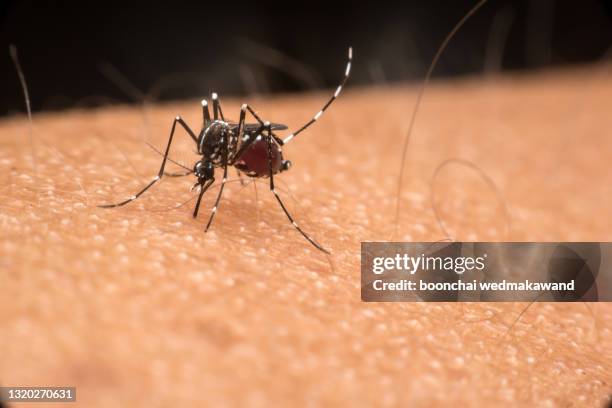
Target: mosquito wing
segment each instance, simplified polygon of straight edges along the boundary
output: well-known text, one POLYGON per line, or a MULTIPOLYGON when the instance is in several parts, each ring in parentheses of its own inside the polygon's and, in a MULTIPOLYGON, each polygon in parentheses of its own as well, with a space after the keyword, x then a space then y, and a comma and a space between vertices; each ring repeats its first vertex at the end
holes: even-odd
MULTIPOLYGON (((244 132, 246 133, 250 133, 259 130, 262 126, 258 123, 249 123, 244 125, 244 132)), ((285 130, 289 127, 285 126, 287 125, 275 123, 271 123, 271 129, 274 130, 285 130)), ((231 123, 233 130, 237 131, 238 127, 238 123, 231 123)))

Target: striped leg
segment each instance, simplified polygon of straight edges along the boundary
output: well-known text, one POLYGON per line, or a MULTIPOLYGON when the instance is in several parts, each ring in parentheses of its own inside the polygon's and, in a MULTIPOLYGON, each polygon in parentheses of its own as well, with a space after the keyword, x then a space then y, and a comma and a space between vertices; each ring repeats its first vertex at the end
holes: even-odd
POLYGON ((154 177, 152 181, 148 183, 145 187, 136 194, 126 200, 118 203, 112 204, 108 204, 98 205, 98 207, 105 208, 110 208, 115 207, 122 206, 131 202, 135 200, 150 188, 158 181, 159 181, 164 174, 164 170, 168 157, 169 152, 177 124, 178 123, 184 128, 194 141, 198 140, 193 132, 180 116, 177 116, 173 122, 170 134, 165 152, 158 174, 154 177))
POLYGON ((218 207, 224 188, 226 181, 227 183, 228 165, 226 164, 225 163, 223 177, 219 192, 216 199, 215 204, 211 211, 211 214, 205 229, 206 233, 210 227, 214 217, 217 211, 218 207))
MULTIPOLYGON (((243 111, 245 109, 249 111, 255 119, 259 122, 262 127, 262 131, 264 127, 264 122, 251 107, 251 106, 247 104, 243 104, 242 107, 243 111)), ((278 137, 273 131, 269 131, 278 144, 282 146, 284 144, 283 140, 278 137)), ((286 129, 286 125, 282 125, 276 124, 276 126, 282 126, 282 129, 286 129)))
MULTIPOLYGON (((238 126, 238 138, 240 145, 239 149, 233 156, 232 160, 230 160, 229 165, 234 165, 240 158, 246 149, 256 140, 255 138, 251 139, 247 137, 246 141, 244 137, 245 124, 246 110, 253 112, 247 103, 241 106, 241 111, 238 126)), ((254 116, 261 124, 261 128, 254 133, 258 133, 264 129, 264 122, 259 119, 255 114, 254 116)))
POLYGON ((273 139, 271 133, 271 127, 269 122, 265 122, 266 129, 267 133, 266 138, 268 142, 268 161, 269 169, 270 185, 270 189, 273 194, 291 223, 303 237, 307 240, 314 246, 321 251, 327 254, 330 254, 330 252, 324 248, 313 239, 300 228, 288 211, 275 189, 274 182, 274 175, 272 163, 272 149, 273 139))
POLYGON ((211 121, 211 119, 208 107, 208 101, 204 98, 201 102, 202 106, 203 120, 203 129, 205 129, 210 125, 211 121))
POLYGON ((182 177, 187 176, 193 174, 193 171, 190 171, 186 172, 164 172, 164 176, 171 177, 182 177))
MULTIPOLYGON (((228 171, 229 137, 226 137, 226 141, 224 149, 225 150, 224 165, 224 170, 223 177, 219 192, 206 227, 204 232, 207 232, 211 225, 219 204, 224 188, 226 181, 227 183, 228 171)), ((238 140, 241 140, 244 132, 245 112, 244 105, 241 110, 241 111, 238 129, 238 140)), ((223 115, 221 111, 220 105, 218 105, 218 100, 217 95, 213 93, 213 109, 215 120, 217 116, 217 106, 223 120, 223 115)), ((198 201, 198 205, 199 207, 199 202, 203 193, 201 191, 198 201)), ((194 214, 194 218, 197 214, 197 210, 194 214)))
POLYGON ((236 168, 236 173, 242 187, 244 187, 247 183, 244 179, 241 172, 237 169, 236 168))
POLYGON ((308 122, 296 131, 287 136, 283 141, 284 143, 288 142, 300 133, 306 129, 319 119, 328 107, 337 99, 348 79, 350 75, 351 66, 352 62, 352 47, 349 47, 348 52, 348 60, 345 71, 344 77, 340 84, 337 88, 335 92, 329 100, 325 104, 319 112, 308 122))
POLYGON ((223 113, 221 109, 221 107, 217 93, 213 92, 211 96, 213 101, 213 116, 214 120, 216 120, 220 117, 222 121, 225 121, 223 113))
POLYGON ((201 202, 203 195, 206 191, 214 182, 215 181, 214 176, 213 178, 207 181, 205 185, 200 185, 200 190, 196 204, 193 214, 193 218, 197 217, 201 202))

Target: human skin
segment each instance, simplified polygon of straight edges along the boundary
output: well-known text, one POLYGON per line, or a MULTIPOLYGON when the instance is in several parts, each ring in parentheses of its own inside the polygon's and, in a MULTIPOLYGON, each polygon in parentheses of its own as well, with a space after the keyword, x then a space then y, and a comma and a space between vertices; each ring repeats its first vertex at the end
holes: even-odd
MULTIPOLYGON (((609 118, 612 83, 608 67, 588 67, 578 70, 510 77, 431 83, 409 145, 398 232, 394 237, 395 195, 401 146, 417 87, 348 89, 317 124, 282 149, 294 167, 278 176, 279 190, 298 223, 329 251, 329 257, 316 249, 295 231, 268 190, 267 178, 257 182, 257 196, 252 185, 228 184, 210 232, 203 233, 218 188, 207 194, 197 219, 191 217, 194 202, 174 208, 195 194, 188 192, 194 178, 167 179, 128 206, 103 210, 96 205, 120 201, 138 191, 158 171, 161 157, 142 142, 146 139, 163 151, 173 117, 179 114, 198 131, 202 115, 198 101, 151 106, 145 114, 137 107, 115 107, 34 115, 33 145, 29 141, 27 120, 21 115, 0 121, 0 384, 15 386, 77 386, 77 406, 268 406, 272 405, 429 406, 602 406, 612 393, 612 308, 611 304, 489 303, 363 303, 360 299, 360 242, 378 240, 432 241, 447 238, 435 219, 430 198, 432 172, 443 160, 455 157, 475 162, 497 186, 510 213, 509 224, 497 196, 475 171, 457 165, 447 166, 435 183, 435 201, 448 232, 457 240, 554 241, 610 241, 612 172, 609 163, 612 152, 609 118)), ((326 94, 249 99, 264 118, 296 128, 320 108, 326 94)), ((196 158, 188 137, 180 130, 170 156, 191 166, 196 158)), ((225 115, 235 119, 242 100, 222 100, 225 115)))

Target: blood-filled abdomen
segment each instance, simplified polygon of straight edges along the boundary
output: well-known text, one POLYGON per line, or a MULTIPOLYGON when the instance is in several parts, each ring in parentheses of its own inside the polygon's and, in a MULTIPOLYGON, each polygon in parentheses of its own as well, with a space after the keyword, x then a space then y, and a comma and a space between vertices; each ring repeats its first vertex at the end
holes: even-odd
MULTIPOLYGON (((240 157, 235 164, 236 168, 243 172, 248 176, 253 177, 268 177, 270 172, 269 167, 270 166, 268 153, 269 149, 268 142, 263 138, 252 143, 244 152, 240 157)), ((280 148, 273 142, 270 147, 271 151, 271 162, 273 175, 277 173, 281 170, 282 158, 280 148)))

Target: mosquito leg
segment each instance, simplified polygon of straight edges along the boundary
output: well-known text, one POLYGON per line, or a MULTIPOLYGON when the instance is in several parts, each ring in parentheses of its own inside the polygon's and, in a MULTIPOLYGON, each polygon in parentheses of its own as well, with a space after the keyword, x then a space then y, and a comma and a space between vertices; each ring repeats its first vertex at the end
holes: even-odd
POLYGON ((241 186, 245 186, 247 184, 243 177, 242 178, 242 174, 237 168, 236 171, 238 177, 240 181, 241 186))
POLYGON ((193 173, 192 171, 188 171, 186 172, 180 172, 176 173, 168 172, 164 172, 164 176, 171 177, 180 177, 187 176, 193 173))
MULTIPOLYGON (((264 126, 264 122, 248 104, 247 103, 246 107, 253 117, 263 126, 264 126)), ((270 133, 277 143, 282 146, 285 142, 281 139, 270 129, 270 133)))
MULTIPOLYGON (((258 137, 254 137, 246 140, 243 143, 238 150, 234 155, 232 160, 229 163, 229 165, 234 165, 240 158, 246 149, 254 142, 260 138, 258 137)), ((262 129, 258 129, 255 133, 259 133, 262 129)))
POLYGON ((247 104, 246 106, 248 110, 258 122, 262 125, 264 125, 264 121, 260 118, 252 108, 247 104))
POLYGON ((215 179, 213 178, 206 182, 205 186, 201 186, 197 201, 194 210, 193 214, 193 218, 197 217, 200 205, 203 195, 210 186, 214 183, 215 179))
MULTIPOLYGON (((196 135, 195 134, 183 119, 179 116, 177 116, 174 121, 172 131, 173 133, 174 129, 174 128, 177 122, 181 125, 190 136, 196 144, 198 140, 196 135)), ((167 149, 166 154, 167 156, 168 151, 167 149)))
POLYGON ((228 166, 227 163, 224 167, 224 172, 222 181, 219 192, 216 199, 215 204, 211 211, 211 214, 205 229, 205 232, 207 232, 213 220, 215 214, 216 214, 219 203, 224 189, 225 184, 227 181, 228 166))
POLYGON ((300 228, 288 211, 282 201, 275 189, 274 182, 274 175, 272 163, 272 150, 273 138, 271 134, 270 123, 266 122, 265 124, 267 132, 266 138, 268 142, 268 160, 270 183, 270 189, 273 194, 284 212, 289 220, 292 224, 303 237, 307 239, 310 243, 318 249, 327 254, 330 254, 330 252, 324 248, 313 239, 300 228))
MULTIPOLYGON (((239 138, 240 147, 236 153, 233 157, 229 164, 232 165, 238 160, 244 152, 251 144, 257 140, 257 137, 253 138, 245 138, 244 133, 245 124, 244 126, 246 111, 248 110, 253 116, 259 122, 261 126, 258 130, 251 133, 255 134, 259 134, 265 128, 264 123, 261 119, 248 104, 243 104, 241 107, 241 111, 239 123, 239 138)), ((282 146, 282 140, 275 135, 272 131, 270 131, 275 140, 282 146)))
POLYGON ((97 207, 105 208, 109 208, 121 206, 127 204, 136 199, 140 196, 150 188, 158 181, 159 181, 164 174, 164 170, 168 157, 169 152, 174 135, 177 122, 181 125, 194 140, 197 140, 193 132, 180 116, 177 116, 174 120, 172 126, 166 149, 164 155, 158 174, 154 177, 152 181, 148 183, 145 187, 136 194, 126 200, 118 203, 112 204, 106 204, 100 205, 97 207))
MULTIPOLYGON (((248 104, 242 104, 241 109, 240 116, 238 124, 238 142, 240 147, 229 162, 229 165, 233 165, 240 157, 243 153, 255 140, 255 138, 244 137, 245 124, 246 110, 249 109, 248 104)), ((259 133, 263 128, 263 122, 262 127, 255 133, 259 133)))
POLYGON ((335 92, 326 102, 320 110, 315 114, 313 118, 297 130, 285 137, 283 141, 284 143, 288 142, 300 133, 305 130, 318 120, 323 114, 330 105, 337 99, 346 83, 350 75, 352 60, 352 47, 349 47, 348 52, 348 59, 343 78, 340 83, 335 92))
MULTIPOLYGON (((224 148, 224 169, 222 182, 214 206, 211 211, 211 214, 205 229, 205 232, 207 232, 212 222, 218 207, 224 188, 226 181, 227 183, 229 160, 229 148, 230 138, 226 136, 226 140, 224 148)), ((224 114, 222 114, 216 93, 212 93, 213 101, 213 110, 215 118, 217 117, 217 109, 221 114, 222 119, 224 114)), ((241 114, 240 116, 238 138, 240 139, 244 129, 244 125, 245 115, 244 109, 241 109, 241 114)))
POLYGON ((202 106, 203 120, 203 129, 207 128, 210 124, 211 123, 211 119, 208 106, 208 101, 204 98, 201 102, 202 106))
POLYGON ((221 107, 219 99, 217 93, 212 92, 213 108, 213 114, 214 120, 216 120, 220 117, 222 121, 225 121, 223 113, 221 107))
POLYGON ((243 143, 245 125, 246 111, 247 105, 243 104, 241 107, 240 115, 238 125, 238 143, 241 144, 243 143))
POLYGON ((254 191, 255 201, 256 210, 257 218, 257 225, 259 229, 259 225, 261 222, 261 218, 259 202, 258 195, 257 184, 257 180, 253 180, 254 191))
MULTIPOLYGON (((251 108, 246 104, 242 104, 241 109, 240 118, 238 126, 238 138, 240 145, 238 151, 234 154, 232 158, 228 164, 233 165, 238 161, 246 149, 254 142, 259 138, 255 137, 254 138, 244 135, 246 110, 251 108)), ((260 126, 262 127, 251 133, 258 134, 264 129, 263 121, 260 126)))

